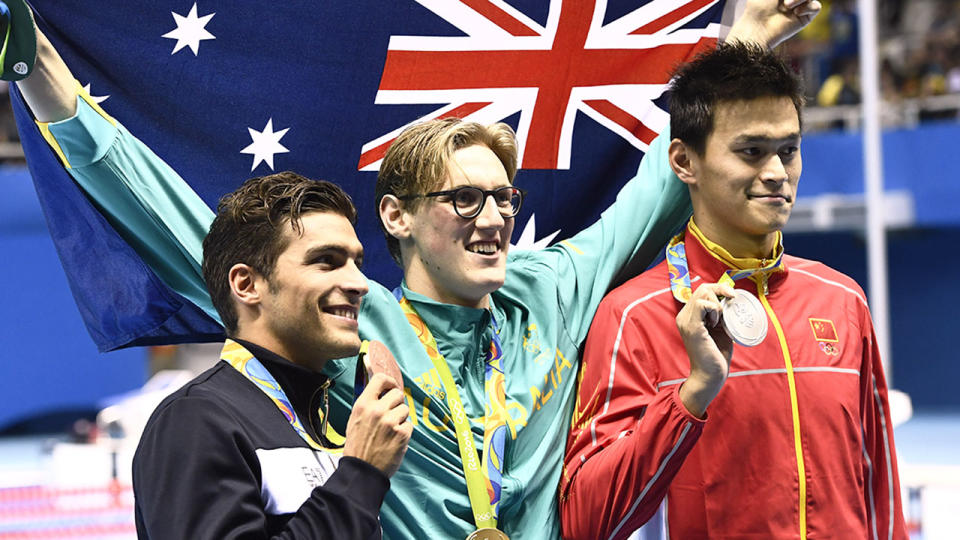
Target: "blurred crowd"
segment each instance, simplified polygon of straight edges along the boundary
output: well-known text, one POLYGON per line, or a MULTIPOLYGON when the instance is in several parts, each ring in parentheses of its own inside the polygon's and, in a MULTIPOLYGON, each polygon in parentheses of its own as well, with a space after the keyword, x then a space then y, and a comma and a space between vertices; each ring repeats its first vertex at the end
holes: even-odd
MULTIPOLYGON (((960 98, 960 0, 878 0, 880 82, 881 96, 884 102, 884 121, 887 126, 910 122, 902 113, 905 101, 912 102, 917 121, 957 118, 960 98), (953 94, 956 98, 928 99, 953 94)), ((810 105, 829 106, 859 104, 861 92, 859 69, 859 38, 860 24, 856 0, 825 0, 822 14, 797 38, 786 43, 785 51, 806 78, 810 105)))

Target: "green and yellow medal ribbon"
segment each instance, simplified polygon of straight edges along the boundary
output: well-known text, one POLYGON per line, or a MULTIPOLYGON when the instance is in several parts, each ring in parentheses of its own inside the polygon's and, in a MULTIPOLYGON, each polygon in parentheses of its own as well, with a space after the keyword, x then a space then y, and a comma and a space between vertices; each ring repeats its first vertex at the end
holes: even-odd
POLYGON ((478 528, 496 528, 501 489, 507 414, 505 402, 505 380, 501 363, 503 354, 495 319, 491 312, 491 323, 493 335, 489 349, 485 356, 485 391, 486 399, 482 463, 478 455, 470 425, 449 367, 439 350, 435 339, 427 326, 410 302, 401 294, 396 294, 402 309, 437 371, 443 385, 455 430, 475 523, 478 528))

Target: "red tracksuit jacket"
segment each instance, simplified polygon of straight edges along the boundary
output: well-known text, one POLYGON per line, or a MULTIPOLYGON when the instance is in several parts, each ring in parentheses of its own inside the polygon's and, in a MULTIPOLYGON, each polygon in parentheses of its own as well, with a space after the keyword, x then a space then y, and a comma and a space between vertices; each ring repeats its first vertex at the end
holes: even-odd
MULTIPOLYGON (((564 538, 573 539, 626 538, 657 511, 665 497, 667 536, 679 539, 748 539, 791 538, 871 539, 906 538, 886 385, 864 293, 852 279, 819 263, 785 255, 782 271, 739 281, 736 285, 757 295, 768 314, 767 338, 753 349, 736 345, 727 382, 708 410, 707 423, 690 415, 679 400, 678 389, 691 369, 674 318, 682 306, 671 295, 665 262, 611 292, 600 305, 587 341, 581 369, 577 406, 569 439, 559 497, 564 538)), ((686 251, 694 289, 704 282, 715 282, 727 268, 749 268, 703 237, 692 223, 686 231, 686 251)))

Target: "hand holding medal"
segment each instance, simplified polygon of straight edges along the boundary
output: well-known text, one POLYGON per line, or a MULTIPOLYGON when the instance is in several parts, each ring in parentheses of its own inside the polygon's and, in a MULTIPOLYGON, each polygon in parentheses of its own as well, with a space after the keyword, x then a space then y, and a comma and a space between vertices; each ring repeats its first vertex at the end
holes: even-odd
POLYGON ((767 319, 765 311, 757 298, 744 289, 733 289, 736 280, 750 277, 758 273, 774 270, 781 265, 782 251, 766 266, 745 270, 729 270, 721 276, 718 283, 701 285, 693 292, 685 251, 684 236, 682 232, 670 242, 665 251, 670 285, 673 296, 684 305, 676 320, 691 366, 690 375, 680 388, 680 398, 687 410, 696 416, 703 417, 707 407, 719 392, 727 377, 734 343, 744 346, 755 346, 763 341, 767 332, 767 319))
POLYGON ((402 391, 402 376, 396 360, 384 344, 377 341, 362 341, 355 382, 356 398, 346 428, 346 441, 342 455, 356 457, 363 460, 391 476, 396 472, 405 453, 413 428, 409 418, 409 410, 402 391))

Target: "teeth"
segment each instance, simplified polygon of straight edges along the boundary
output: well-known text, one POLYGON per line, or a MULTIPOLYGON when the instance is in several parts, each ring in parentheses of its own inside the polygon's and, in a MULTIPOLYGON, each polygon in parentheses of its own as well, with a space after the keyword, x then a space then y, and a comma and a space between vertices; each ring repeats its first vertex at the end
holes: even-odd
POLYGON ((472 252, 483 254, 492 254, 496 253, 497 249, 497 243, 476 243, 468 246, 468 250, 472 252))
POLYGON ((353 319, 355 320, 357 316, 355 311, 350 309, 342 308, 335 308, 331 310, 331 313, 337 316, 353 319))

